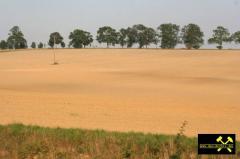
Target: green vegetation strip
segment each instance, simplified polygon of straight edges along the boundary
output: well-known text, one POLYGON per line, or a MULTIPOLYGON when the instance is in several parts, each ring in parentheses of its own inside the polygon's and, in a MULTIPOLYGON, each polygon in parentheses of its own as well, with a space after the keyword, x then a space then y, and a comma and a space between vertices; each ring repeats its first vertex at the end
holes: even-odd
MULTIPOLYGON (((127 133, 109 132, 101 130, 64 129, 58 128, 44 128, 36 126, 25 126, 21 124, 11 124, 13 125, 0 126, 0 158, 10 159, 15 158, 23 159, 28 158, 48 159, 53 158, 60 159, 83 158, 113 159, 116 158, 135 158, 139 159, 144 158, 148 159, 161 158, 179 159, 182 158, 200 158, 197 155, 197 138, 188 138, 184 136, 183 131, 175 136, 161 135, 151 134, 135 133, 131 132, 127 133)), ((220 156, 209 156, 212 158, 217 158, 220 156)), ((225 158, 229 158, 226 155, 225 158)))

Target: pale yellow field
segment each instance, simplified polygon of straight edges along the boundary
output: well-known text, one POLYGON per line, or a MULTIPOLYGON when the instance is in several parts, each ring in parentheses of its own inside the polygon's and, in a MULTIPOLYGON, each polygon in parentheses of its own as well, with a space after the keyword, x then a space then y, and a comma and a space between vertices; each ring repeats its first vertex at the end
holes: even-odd
POLYGON ((54 127, 95 129, 97 128, 116 131, 136 131, 171 134, 175 134, 184 120, 189 122, 186 133, 190 136, 195 136, 199 133, 240 133, 240 51, 219 51, 201 50, 197 51, 177 50, 142 50, 134 49, 130 50, 104 49, 91 50, 56 50, 59 65, 51 65, 53 50, 20 51, 0 53, 0 124, 20 123, 54 127))

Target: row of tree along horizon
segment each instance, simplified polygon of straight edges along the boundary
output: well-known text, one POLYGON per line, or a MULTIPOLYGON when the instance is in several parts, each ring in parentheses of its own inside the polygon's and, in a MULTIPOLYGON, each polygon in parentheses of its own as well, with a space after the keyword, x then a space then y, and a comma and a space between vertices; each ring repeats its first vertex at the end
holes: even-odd
MULTIPOLYGON (((184 44, 187 49, 199 49, 204 43, 204 34, 199 26, 195 24, 190 24, 186 25, 182 28, 178 25, 170 23, 166 23, 159 26, 156 30, 150 27, 145 26, 141 24, 135 25, 126 29, 121 29, 118 31, 111 27, 107 26, 102 27, 98 29, 96 39, 99 44, 106 43, 108 48, 110 46, 114 46, 118 44, 123 48, 130 48, 137 44, 141 48, 147 47, 152 44, 156 45, 156 47, 160 47, 164 49, 171 49, 175 48, 179 44, 184 44)), ((228 29, 221 26, 219 26, 213 30, 213 35, 208 41, 209 44, 217 44, 217 49, 222 49, 224 43, 229 43, 234 42, 240 45, 240 31, 231 34, 228 29)), ((28 48, 27 41, 24 37, 24 35, 18 26, 14 26, 10 31, 7 40, 2 40, 0 43, 0 49, 21 49, 28 48)), ((91 46, 94 40, 90 32, 85 31, 80 29, 77 29, 70 33, 69 37, 70 41, 68 45, 69 48, 84 48, 87 46, 91 46)), ((64 39, 59 32, 55 32, 50 34, 48 44, 52 49, 57 45, 59 45, 63 48, 67 47, 64 42, 64 39)), ((38 45, 33 41, 30 48, 42 48, 47 47, 41 41, 38 45)))

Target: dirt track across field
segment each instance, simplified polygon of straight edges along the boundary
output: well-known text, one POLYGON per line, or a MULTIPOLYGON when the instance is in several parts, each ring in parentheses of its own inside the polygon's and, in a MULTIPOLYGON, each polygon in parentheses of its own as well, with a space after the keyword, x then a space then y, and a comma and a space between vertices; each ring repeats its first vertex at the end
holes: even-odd
POLYGON ((53 50, 46 50, 6 52, 0 53, 0 124, 17 123, 32 124, 42 126, 72 128, 101 129, 117 131, 135 131, 170 134, 176 134, 181 124, 185 119, 189 122, 186 133, 190 136, 195 136, 199 133, 240 133, 240 51, 231 51, 201 50, 197 51, 179 50, 168 50, 108 49, 86 49, 84 50, 55 50, 59 65, 52 65, 53 50))

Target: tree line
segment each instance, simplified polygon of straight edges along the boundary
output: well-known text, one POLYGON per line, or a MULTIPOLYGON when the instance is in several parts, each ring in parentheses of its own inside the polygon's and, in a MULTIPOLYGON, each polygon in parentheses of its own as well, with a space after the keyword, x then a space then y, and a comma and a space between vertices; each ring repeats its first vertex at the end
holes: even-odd
MULTIPOLYGON (((179 44, 184 44, 187 49, 199 49, 204 43, 204 34, 199 26, 195 24, 188 24, 181 28, 178 24, 167 23, 159 26, 156 30, 150 27, 140 24, 130 27, 117 30, 109 26, 105 26, 98 29, 96 39, 99 44, 105 43, 108 49, 111 46, 119 45, 123 48, 131 48, 135 45, 138 45, 139 48, 147 48, 151 45, 156 45, 156 47, 160 47, 163 49, 173 49, 179 44)), ((208 44, 216 44, 218 49, 222 49, 224 43, 229 43, 234 42, 240 45, 240 31, 231 34, 228 29, 222 26, 218 26, 213 32, 212 37, 208 39, 208 44)), ((28 48, 27 41, 24 37, 24 35, 18 26, 14 26, 14 27, 10 29, 7 40, 0 41, 0 49, 23 49, 28 48)), ((93 37, 90 32, 85 31, 80 29, 75 29, 74 31, 70 32, 69 37, 70 41, 68 45, 69 48, 84 48, 91 45, 94 41, 93 37)), ((59 32, 55 32, 50 34, 48 44, 52 49, 59 44, 63 49, 67 46, 64 42, 64 39, 59 32)), ((44 45, 41 41, 38 45, 33 41, 30 48, 43 48, 45 44, 44 45)))

